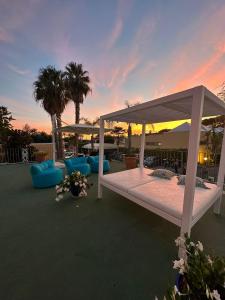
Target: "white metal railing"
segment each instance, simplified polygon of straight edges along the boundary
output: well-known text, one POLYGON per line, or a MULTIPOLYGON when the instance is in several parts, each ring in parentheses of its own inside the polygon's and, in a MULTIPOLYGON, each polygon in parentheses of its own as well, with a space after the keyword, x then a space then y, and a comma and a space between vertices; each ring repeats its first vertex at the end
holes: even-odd
POLYGON ((24 148, 20 147, 1 147, 0 152, 0 163, 11 163, 28 162, 33 160, 33 148, 31 147, 24 148))

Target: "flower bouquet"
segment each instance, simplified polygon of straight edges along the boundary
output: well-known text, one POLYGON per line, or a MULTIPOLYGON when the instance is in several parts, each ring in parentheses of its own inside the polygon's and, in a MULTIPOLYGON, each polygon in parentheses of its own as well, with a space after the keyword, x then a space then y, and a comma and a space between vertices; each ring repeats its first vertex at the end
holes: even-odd
POLYGON ((205 253, 201 242, 193 243, 187 235, 183 238, 181 237, 177 238, 175 242, 177 246, 184 246, 185 250, 186 257, 185 259, 175 260, 173 267, 174 269, 178 270, 178 274, 177 278, 176 285, 168 290, 166 299, 183 299, 198 300, 210 299, 221 300, 225 299, 225 257, 210 256, 205 253))
POLYGON ((66 175, 64 181, 63 179, 62 183, 56 186, 56 193, 57 195, 55 199, 57 202, 61 200, 66 192, 71 192, 71 194, 75 197, 82 197, 87 196, 87 189, 90 188, 90 184, 88 183, 87 178, 78 171, 74 171, 76 172, 71 173, 71 175, 66 175))

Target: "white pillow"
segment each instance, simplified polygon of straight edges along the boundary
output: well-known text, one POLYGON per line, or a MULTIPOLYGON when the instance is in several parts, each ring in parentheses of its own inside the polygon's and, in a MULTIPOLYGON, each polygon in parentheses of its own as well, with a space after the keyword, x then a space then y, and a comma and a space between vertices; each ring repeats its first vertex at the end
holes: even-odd
POLYGON ((174 175, 175 177, 175 173, 169 170, 165 169, 158 169, 154 170, 151 174, 148 175, 157 177, 170 180, 174 175))
MULTIPOLYGON (((206 186, 203 179, 199 177, 196 177, 196 185, 194 186, 199 187, 206 189, 210 189, 210 188, 206 186)), ((178 180, 177 184, 180 185, 185 185, 186 175, 180 175, 176 178, 178 178, 178 180)))

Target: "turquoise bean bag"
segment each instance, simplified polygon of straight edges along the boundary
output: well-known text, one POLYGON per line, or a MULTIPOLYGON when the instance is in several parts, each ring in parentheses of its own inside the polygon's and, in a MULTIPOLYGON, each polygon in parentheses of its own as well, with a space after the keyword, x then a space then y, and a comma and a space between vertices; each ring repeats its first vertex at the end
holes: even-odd
MULTIPOLYGON (((91 168, 91 172, 96 173, 98 173, 99 169, 99 156, 89 156, 88 159, 88 163, 90 164, 91 168)), ((103 162, 103 171, 104 173, 109 171, 110 170, 110 166, 109 161, 104 159, 103 162)))
POLYGON ((45 188, 54 186, 60 183, 63 179, 63 171, 59 168, 55 167, 53 160, 48 160, 41 163, 32 165, 30 169, 30 174, 31 172, 33 186, 36 188, 45 188))
POLYGON ((72 158, 71 158, 64 160, 67 169, 67 173, 70 175, 72 172, 76 171, 80 171, 81 173, 82 174, 86 176, 90 174, 91 172, 90 166, 87 162, 87 157, 74 157, 72 158))

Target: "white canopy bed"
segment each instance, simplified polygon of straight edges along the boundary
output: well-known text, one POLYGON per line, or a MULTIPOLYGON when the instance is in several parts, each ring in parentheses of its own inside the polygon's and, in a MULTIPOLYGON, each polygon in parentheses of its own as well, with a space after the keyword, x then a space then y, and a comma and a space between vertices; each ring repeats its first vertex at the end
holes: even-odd
MULTIPOLYGON (((181 227, 181 236, 188 232, 189 236, 192 227, 204 214, 213 204, 216 215, 220 213, 225 172, 225 134, 223 138, 220 163, 217 184, 206 184, 210 189, 204 189, 195 187, 196 174, 202 117, 206 117, 218 115, 225 115, 225 103, 203 86, 197 86, 197 87, 150 101, 125 109, 101 116, 100 121, 100 146, 98 198, 102 198, 102 187, 104 186, 138 204, 169 221, 181 227), (191 119, 191 127, 189 137, 188 156, 185 186, 177 185, 176 176, 170 180, 149 176, 151 170, 144 168, 143 162, 144 158, 145 134, 145 128, 146 124, 180 120, 191 119), (142 124, 142 129, 140 153, 140 161, 139 168, 103 175, 104 139, 104 123, 106 120, 130 123, 142 124)), ((185 255, 180 247, 179 256, 185 255)))

